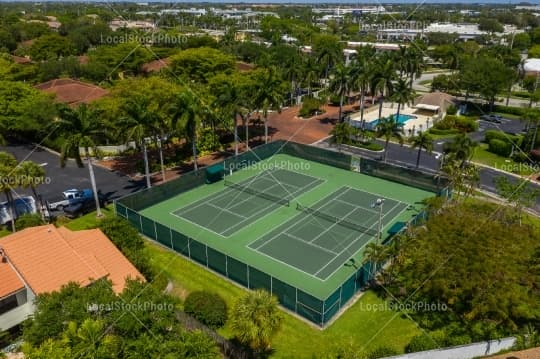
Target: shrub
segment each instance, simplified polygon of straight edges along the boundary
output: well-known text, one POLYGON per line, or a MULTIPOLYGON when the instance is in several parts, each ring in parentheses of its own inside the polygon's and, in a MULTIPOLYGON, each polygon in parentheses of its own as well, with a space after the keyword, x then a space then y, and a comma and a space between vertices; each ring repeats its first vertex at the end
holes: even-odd
POLYGON ((492 152, 493 153, 504 157, 508 157, 510 154, 512 150, 512 145, 511 145, 507 142, 497 139, 493 139, 489 141, 489 146, 488 151, 492 152))
POLYGON ((521 151, 515 151, 513 155, 512 154, 512 159, 516 162, 522 163, 530 161, 529 160, 529 158, 526 153, 525 153, 521 151))
POLYGON ((309 97, 303 100, 302 106, 299 112, 299 115, 303 117, 309 117, 313 116, 316 112, 320 110, 321 102, 320 100, 312 97, 309 97))
POLYGON ((477 131, 479 126, 477 121, 473 119, 466 117, 461 116, 457 116, 455 119, 455 127, 463 132, 472 132, 477 131))
POLYGON ((457 114, 457 110, 458 110, 456 106, 454 105, 450 105, 447 109, 447 114, 450 115, 455 115, 457 114))
POLYGON ((184 311, 197 319, 204 324, 215 329, 222 327, 225 323, 227 319, 227 307, 225 302, 218 294, 202 291, 195 291, 188 295, 184 303, 184 311))
POLYGON ((410 353, 427 350, 436 349, 438 346, 434 339, 429 336, 425 334, 421 334, 412 338, 405 348, 405 353, 410 353))
POLYGON ((485 142, 488 143, 492 140, 495 139, 502 141, 510 145, 521 146, 523 140, 522 136, 515 135, 511 135, 501 131, 495 130, 488 130, 485 134, 485 142))
POLYGON ((23 230, 21 229, 37 226, 43 225, 44 223, 40 215, 38 214, 30 214, 26 213, 28 214, 24 214, 17 218, 16 222, 16 226, 17 230, 23 230))
MULTIPOLYGON (((330 104, 335 106, 339 106, 341 100, 339 95, 332 94, 329 98, 329 102, 330 104)), ((343 100, 343 104, 346 104, 345 97, 343 100)))

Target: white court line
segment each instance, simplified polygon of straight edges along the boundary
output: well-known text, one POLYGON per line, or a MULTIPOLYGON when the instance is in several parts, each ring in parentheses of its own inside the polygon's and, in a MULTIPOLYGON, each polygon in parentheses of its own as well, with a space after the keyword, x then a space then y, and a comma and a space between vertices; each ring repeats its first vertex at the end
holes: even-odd
POLYGON ((406 204, 405 203, 405 202, 389 197, 374 193, 368 191, 362 190, 353 187, 347 186, 343 186, 358 192, 364 192, 372 195, 377 197, 378 198, 383 198, 397 202, 406 204))
MULTIPOLYGON (((320 249, 326 252, 328 252, 334 255, 335 255, 339 254, 328 249, 312 243, 307 243, 312 246, 320 249)), ((300 241, 304 243, 306 243, 303 239, 289 233, 281 233, 292 238, 300 241)))
MULTIPOLYGON (((244 220, 235 224, 230 227, 229 226, 229 230, 237 227, 245 222, 264 210, 265 210, 269 207, 265 206, 260 210, 256 212, 249 217, 248 217, 244 220)), ((320 179, 315 179, 315 180, 307 184, 303 187, 299 188, 295 191, 289 194, 294 198, 296 194, 300 192, 300 193, 305 189, 309 187, 314 183, 318 181, 320 181, 320 179)), ((271 187, 267 188, 270 189, 276 186, 277 186, 281 185, 277 183, 271 187)), ((255 220, 257 221, 251 222, 254 223, 265 217, 260 217, 262 218, 255 220)), ((270 211, 269 213, 273 212, 274 211, 270 211)))
POLYGON ((206 204, 209 206, 215 208, 221 211, 224 211, 238 217, 241 217, 245 219, 248 218, 238 213, 234 212, 231 211, 226 208, 223 208, 215 206, 212 202, 206 204))
POLYGON ((354 204, 347 201, 342 200, 338 198, 334 199, 334 201, 340 202, 354 207, 357 209, 366 210, 364 211, 370 212, 376 214, 378 214, 378 212, 373 210, 372 209, 357 205, 354 204))
MULTIPOLYGON (((307 215, 299 220, 294 220, 292 224, 285 228, 280 232, 276 234, 262 244, 253 249, 257 250, 268 242, 270 242, 274 239, 281 234, 289 231, 293 227, 302 225, 308 220, 313 220, 312 216, 307 215)), ((320 201, 324 201, 323 204, 332 202, 331 197, 336 193, 341 191, 345 187, 341 187, 333 192, 329 194, 325 197, 313 205, 317 205, 320 201), (327 202, 328 197, 331 199, 327 202)), ((254 243, 263 238, 274 230, 272 229, 254 241, 249 244, 254 243)), ((294 218, 298 217, 303 213, 305 214, 305 212, 300 212, 294 218)), ((324 230, 324 226, 320 226, 323 228, 324 230)), ((308 243, 310 242, 305 242, 308 243)))
MULTIPOLYGON (((316 275, 326 268, 329 265, 338 257, 340 256, 346 251, 354 244, 357 243, 364 234, 364 232, 340 252, 339 253, 334 259, 321 268, 314 274, 316 275)), ((382 216, 382 220, 398 206, 402 203, 397 203, 391 210, 387 212, 382 216)), ((350 255, 353 255, 361 249, 367 244, 371 241, 367 241, 361 248, 357 250, 353 253, 350 255)), ((326 278, 328 278, 332 276, 341 266, 337 266, 339 267, 326 278)), ((378 225, 378 223, 374 223, 373 225, 368 228, 370 229, 373 227, 378 225)), ((405 211, 408 206, 408 205, 407 205, 404 209, 405 211)), ((398 215, 397 215, 392 218, 397 218, 398 215)), ((404 211, 402 209, 402 211, 400 213, 404 211)))

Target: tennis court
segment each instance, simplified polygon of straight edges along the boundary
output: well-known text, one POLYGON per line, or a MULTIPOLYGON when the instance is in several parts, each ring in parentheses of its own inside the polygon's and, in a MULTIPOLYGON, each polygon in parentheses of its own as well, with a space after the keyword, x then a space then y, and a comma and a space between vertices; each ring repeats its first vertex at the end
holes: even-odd
POLYGON ((343 186, 310 207, 296 205, 298 214, 288 221, 249 245, 251 249, 322 280, 326 279, 343 266, 351 257, 371 240, 377 237, 379 220, 381 215, 379 207, 372 208, 377 199, 384 199, 382 210, 382 223, 383 227, 391 223, 410 206, 399 201, 349 187, 343 186))
POLYGON ((275 168, 267 170, 240 182, 224 181, 224 190, 192 203, 173 212, 177 216, 194 224, 224 237, 228 237, 240 230, 264 217, 281 206, 289 206, 291 200, 323 183, 322 179, 280 168, 275 168))

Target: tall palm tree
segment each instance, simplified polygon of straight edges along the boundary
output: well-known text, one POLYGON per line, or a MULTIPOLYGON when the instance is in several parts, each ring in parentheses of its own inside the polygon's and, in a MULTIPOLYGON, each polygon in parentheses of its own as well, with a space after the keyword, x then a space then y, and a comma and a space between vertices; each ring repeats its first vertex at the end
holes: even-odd
POLYGON ((416 164, 416 168, 419 168, 420 161, 422 150, 425 150, 429 154, 431 154, 433 149, 433 139, 429 133, 420 131, 417 135, 410 138, 410 142, 413 149, 418 149, 416 164))
POLYGON ((353 62, 351 67, 351 71, 352 79, 354 86, 358 87, 360 94, 360 110, 362 127, 364 127, 364 117, 365 99, 365 95, 368 90, 369 89, 372 77, 372 71, 366 58, 360 58, 353 62))
POLYGON ((80 148, 84 148, 84 153, 88 166, 91 183, 98 217, 102 216, 95 177, 93 167, 92 158, 90 154, 90 148, 95 154, 97 149, 96 142, 97 138, 103 137, 104 133, 103 126, 100 120, 100 115, 97 110, 83 103, 78 108, 74 109, 65 107, 60 110, 59 125, 59 129, 65 138, 61 148, 61 153, 60 160, 62 169, 66 165, 66 161, 69 156, 73 156, 78 166, 84 167, 80 152, 80 148))
POLYGON ((120 127, 124 134, 126 140, 129 141, 133 140, 143 152, 143 157, 145 169, 145 175, 147 188, 151 188, 151 183, 149 165, 147 146, 147 138, 154 133, 158 117, 156 114, 149 110, 149 99, 145 97, 141 97, 136 99, 132 99, 125 104, 124 109, 125 115, 119 120, 120 127))
POLYGON ((294 97, 296 94, 298 87, 299 79, 301 78, 303 70, 303 64, 302 59, 299 54, 294 55, 296 56, 291 56, 284 65, 283 69, 282 67, 284 77, 291 83, 290 92, 290 106, 294 105, 294 97))
POLYGON ((261 73, 258 84, 258 89, 255 95, 255 103, 262 112, 264 120, 264 129, 265 143, 268 143, 268 111, 271 110, 280 111, 283 100, 282 91, 282 83, 278 76, 277 76, 275 68, 271 67, 261 73))
POLYGON ((239 298, 233 306, 230 316, 231 329, 239 341, 249 346, 257 352, 262 352, 270 349, 272 339, 279 330, 283 319, 278 306, 277 298, 266 291, 262 290, 255 290, 239 298))
POLYGON ((411 48, 408 53, 406 61, 406 69, 409 76, 409 84, 411 91, 413 84, 415 78, 419 78, 422 74, 423 69, 425 65, 425 62, 423 58, 422 53, 418 50, 411 50, 414 48, 411 48))
POLYGON ((319 64, 313 56, 306 56, 304 61, 303 68, 303 77, 308 90, 307 96, 311 96, 311 87, 314 82, 318 82, 321 70, 319 64))
POLYGON ((179 94, 175 102, 170 109, 172 114, 174 127, 185 133, 188 139, 191 143, 194 166, 194 170, 198 171, 197 150, 197 133, 203 114, 203 108, 197 96, 190 90, 185 90, 179 94))
POLYGON ((43 167, 34 162, 30 161, 23 161, 18 165, 17 170, 17 174, 20 179, 19 183, 21 187, 26 188, 31 188, 33 194, 36 200, 39 204, 39 213, 42 214, 42 204, 40 198, 37 193, 37 186, 44 183, 45 177, 45 171, 43 167))
POLYGON ((231 82, 225 81, 218 90, 218 93, 214 103, 214 107, 223 110, 226 116, 231 118, 233 126, 234 140, 234 147, 235 155, 238 155, 238 132, 237 119, 242 116, 243 108, 243 95, 239 86, 231 82))
POLYGON ((373 93, 379 92, 379 111, 378 118, 382 118, 382 111, 383 103, 385 96, 390 96, 393 94, 394 86, 393 81, 396 75, 395 70, 395 65, 393 61, 387 56, 380 56, 380 61, 377 61, 375 68, 378 69, 373 76, 372 81, 372 85, 373 93))
POLYGON ((335 68, 333 73, 333 77, 330 83, 330 90, 340 97, 339 112, 339 122, 342 122, 342 112, 344 97, 349 93, 351 80, 350 73, 350 69, 342 64, 338 64, 335 68))
POLYGON ((377 123, 375 128, 377 137, 383 137, 385 140, 385 148, 383 158, 384 162, 386 162, 387 156, 387 150, 390 139, 394 137, 398 139, 401 144, 403 141, 403 125, 397 121, 397 119, 392 115, 386 118, 380 118, 377 123))
POLYGON ((392 97, 393 100, 398 103, 397 114, 397 119, 399 119, 400 111, 402 106, 406 104, 410 104, 414 98, 415 91, 410 88, 408 81, 400 78, 397 82, 394 89, 394 93, 392 97))
POLYGON ((464 168, 469 160, 471 159, 474 153, 474 150, 477 145, 477 143, 470 138, 467 134, 461 134, 456 136, 455 136, 452 142, 446 142, 443 147, 443 150, 447 156, 445 157, 447 158, 446 162, 453 161, 457 161, 459 168, 464 168))
POLYGON ((15 222, 15 215, 14 200, 12 195, 12 191, 17 185, 17 174, 16 176, 17 161, 14 156, 9 153, 5 152, 0 152, 0 178, 2 179, 0 182, 0 189, 4 194, 8 203, 8 206, 12 220, 11 223, 12 231, 15 232, 16 231, 15 222))

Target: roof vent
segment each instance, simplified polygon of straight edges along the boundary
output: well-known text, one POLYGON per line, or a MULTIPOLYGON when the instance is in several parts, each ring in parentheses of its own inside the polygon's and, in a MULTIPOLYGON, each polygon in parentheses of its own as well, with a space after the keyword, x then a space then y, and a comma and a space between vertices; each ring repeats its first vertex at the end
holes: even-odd
POLYGON ((7 263, 7 261, 8 259, 4 249, 1 246, 0 248, 0 258, 2 259, 0 259, 2 263, 7 263))

